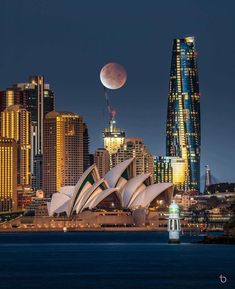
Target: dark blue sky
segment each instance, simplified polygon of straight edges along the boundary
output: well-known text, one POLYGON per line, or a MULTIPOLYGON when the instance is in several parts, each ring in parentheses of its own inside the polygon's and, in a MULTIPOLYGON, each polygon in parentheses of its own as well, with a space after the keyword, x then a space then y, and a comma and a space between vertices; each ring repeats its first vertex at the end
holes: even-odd
POLYGON ((91 151, 102 145, 102 131, 108 120, 102 88, 99 79, 99 71, 104 64, 111 61, 119 62, 125 66, 128 73, 128 81, 124 88, 110 94, 112 103, 118 112, 117 117, 118 125, 126 130, 128 136, 141 136, 152 153, 158 155, 165 155, 165 136, 168 84, 171 57, 172 39, 189 35, 195 36, 198 55, 199 75, 201 94, 202 138, 202 174, 206 163, 210 165, 214 176, 220 181, 235 181, 235 124, 234 120, 235 92, 235 47, 235 1, 225 1, 175 1, 87 0, 62 1, 58 0, 24 0, 18 1, 0 0, 0 33, 1 37, 0 54, 0 90, 14 83, 26 81, 30 74, 43 74, 51 85, 56 94, 56 109, 76 112, 84 116, 90 130, 91 151))

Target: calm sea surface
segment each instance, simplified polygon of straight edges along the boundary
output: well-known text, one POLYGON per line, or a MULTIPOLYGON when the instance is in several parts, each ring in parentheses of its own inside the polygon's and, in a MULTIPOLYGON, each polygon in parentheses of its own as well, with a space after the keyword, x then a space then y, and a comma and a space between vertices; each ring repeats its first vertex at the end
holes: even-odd
POLYGON ((81 289, 132 289, 151 289, 155 288, 166 289, 191 288, 204 289, 228 288, 235 289, 235 246, 229 245, 214 245, 190 244, 200 237, 183 236, 181 245, 167 245, 167 233, 132 233, 96 233, 22 233, 0 234, 0 289, 54 289, 72 289, 76 288, 81 289), (227 283, 222 284, 219 279, 220 274, 227 276, 227 283))

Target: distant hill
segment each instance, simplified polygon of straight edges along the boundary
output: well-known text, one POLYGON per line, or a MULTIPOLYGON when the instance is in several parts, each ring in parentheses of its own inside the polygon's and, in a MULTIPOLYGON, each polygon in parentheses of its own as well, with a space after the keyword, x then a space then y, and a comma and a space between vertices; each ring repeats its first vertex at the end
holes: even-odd
POLYGON ((235 192, 235 183, 216 183, 218 184, 213 184, 209 186, 208 185, 207 192, 213 194, 217 192, 223 193, 224 192, 235 192))

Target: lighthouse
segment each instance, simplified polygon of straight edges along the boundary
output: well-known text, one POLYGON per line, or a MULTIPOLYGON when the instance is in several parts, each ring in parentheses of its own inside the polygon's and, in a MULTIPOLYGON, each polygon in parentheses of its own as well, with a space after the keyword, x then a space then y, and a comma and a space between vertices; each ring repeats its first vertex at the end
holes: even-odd
POLYGON ((180 243, 180 239, 179 236, 181 229, 180 220, 179 207, 176 203, 174 199, 173 201, 169 207, 168 227, 169 237, 169 243, 176 243, 176 244, 180 243))

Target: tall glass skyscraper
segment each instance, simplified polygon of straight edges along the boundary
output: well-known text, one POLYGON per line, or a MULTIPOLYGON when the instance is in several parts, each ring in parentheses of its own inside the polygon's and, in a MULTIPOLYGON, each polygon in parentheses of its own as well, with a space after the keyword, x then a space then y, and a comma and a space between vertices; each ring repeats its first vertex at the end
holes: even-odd
POLYGON ((186 163, 185 190, 200 190, 200 146, 201 142, 200 129, 200 98, 197 63, 196 59, 195 42, 193 37, 187 37, 183 39, 174 39, 173 46, 171 66, 169 87, 168 104, 167 124, 166 133, 166 156, 179 157, 185 160, 186 163))

